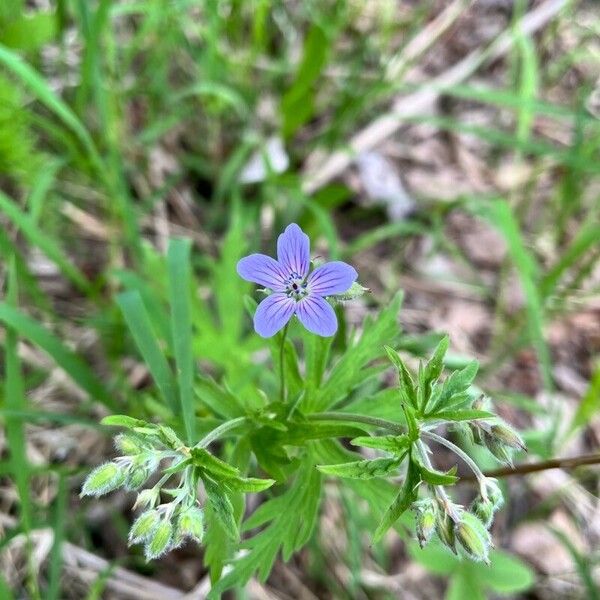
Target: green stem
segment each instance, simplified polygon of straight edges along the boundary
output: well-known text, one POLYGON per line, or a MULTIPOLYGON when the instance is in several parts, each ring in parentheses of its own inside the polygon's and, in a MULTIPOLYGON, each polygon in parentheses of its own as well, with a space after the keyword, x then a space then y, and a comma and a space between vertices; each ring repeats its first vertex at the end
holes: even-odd
POLYGON ((282 332, 280 346, 280 393, 281 401, 285 403, 285 371, 284 364, 285 348, 285 344, 289 323, 289 321, 285 326, 282 332))
POLYGON ((356 423, 361 423, 384 429, 396 434, 403 434, 407 431, 402 425, 384 419, 357 414, 334 412, 324 412, 307 415, 307 419, 314 421, 338 421, 356 423))
POLYGON ((199 441, 194 447, 197 448, 204 448, 206 447, 223 435, 238 427, 238 426, 247 422, 247 417, 239 417, 223 423, 210 432, 199 441))
MULTIPOLYGON (((442 485, 432 485, 431 487, 444 508, 445 511, 456 524, 461 518, 460 517, 455 506, 442 485)), ((424 465, 426 468, 433 470, 434 468, 429 458, 427 446, 419 439, 417 443, 418 450, 424 465)))
POLYGON ((483 500, 487 500, 486 477, 476 463, 460 448, 450 441, 432 432, 422 431, 421 433, 423 437, 426 437, 435 442, 446 447, 463 460, 472 471, 479 484, 480 494, 483 500))

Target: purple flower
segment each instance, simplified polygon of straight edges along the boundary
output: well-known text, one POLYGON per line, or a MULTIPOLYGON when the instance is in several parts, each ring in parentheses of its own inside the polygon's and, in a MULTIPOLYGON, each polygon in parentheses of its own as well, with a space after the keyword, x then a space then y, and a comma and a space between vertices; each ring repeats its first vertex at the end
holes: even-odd
POLYGON ((261 285, 274 291, 258 305, 254 318, 255 331, 263 337, 271 337, 284 327, 295 313, 309 331, 324 337, 331 336, 337 331, 337 320, 334 310, 324 297, 346 292, 357 278, 357 272, 352 266, 340 261, 336 261, 324 264, 314 269, 309 275, 310 261, 310 240, 296 223, 289 225, 279 237, 277 245, 277 260, 262 254, 253 254, 243 258, 238 262, 237 272, 244 279, 261 285))

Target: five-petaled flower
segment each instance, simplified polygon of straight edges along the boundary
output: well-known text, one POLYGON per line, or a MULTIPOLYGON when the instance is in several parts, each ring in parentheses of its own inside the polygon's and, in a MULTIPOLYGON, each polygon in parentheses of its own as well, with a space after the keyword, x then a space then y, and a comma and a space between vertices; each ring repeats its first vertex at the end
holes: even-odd
POLYGON ((286 325, 294 314, 309 331, 324 337, 331 336, 337 331, 337 318, 331 305, 324 298, 348 291, 357 278, 357 272, 352 266, 340 261, 326 263, 316 268, 309 275, 310 261, 310 242, 308 237, 296 223, 289 225, 279 237, 277 244, 277 260, 262 254, 252 254, 240 260, 237 266, 237 273, 244 279, 271 289, 273 293, 268 296, 259 304, 254 317, 255 331, 263 337, 271 337, 286 325))

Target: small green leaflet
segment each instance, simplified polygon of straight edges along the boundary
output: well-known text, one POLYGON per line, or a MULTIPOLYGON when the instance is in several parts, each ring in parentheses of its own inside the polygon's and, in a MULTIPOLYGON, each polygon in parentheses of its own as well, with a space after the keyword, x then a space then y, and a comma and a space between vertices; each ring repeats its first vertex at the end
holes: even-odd
POLYGON ((374 535, 374 542, 378 542, 388 530, 412 504, 416 500, 418 487, 421 480, 418 468, 409 456, 409 462, 405 481, 399 494, 387 510, 374 535))
POLYGON ((221 478, 235 477, 239 475, 240 471, 236 468, 217 458, 211 454, 206 450, 202 448, 192 448, 190 452, 193 460, 194 464, 207 470, 214 476, 221 478))
POLYGON ((432 386, 436 383, 442 372, 444 364, 443 360, 449 345, 449 337, 445 335, 439 343, 430 359, 423 370, 422 379, 422 387, 423 403, 420 407, 421 411, 425 412, 430 396, 432 386))
POLYGON ((223 527, 227 536, 233 540, 237 540, 239 536, 238 528, 236 520, 234 516, 234 508, 228 496, 218 484, 205 474, 202 478, 210 506, 223 527))
POLYGON ((383 346, 390 360, 397 368, 399 376, 399 383, 401 392, 408 400, 414 409, 418 408, 416 391, 413 379, 405 364, 397 352, 389 346, 383 346))
POLYGON ((463 410, 449 410, 427 415, 425 421, 433 420, 448 421, 452 421, 456 422, 461 421, 469 421, 479 419, 496 419, 497 415, 488 411, 469 409, 465 409, 463 410))
POLYGON ((396 471, 404 458, 405 454, 392 458, 379 458, 368 460, 364 460, 332 465, 316 465, 320 472, 330 475, 356 479, 370 479, 376 477, 385 477, 396 471))
POLYGON ((371 448, 380 450, 396 454, 408 448, 410 444, 410 440, 408 436, 404 435, 395 436, 391 435, 386 435, 384 436, 362 436, 352 439, 350 443, 355 446, 371 448))
POLYGON ((425 482, 431 485, 454 485, 459 479, 455 474, 457 470, 455 466, 446 473, 431 469, 422 464, 419 460, 415 458, 415 462, 417 463, 421 478, 425 482))
POLYGON ((101 421, 101 425, 114 426, 125 427, 131 429, 141 427, 152 427, 152 425, 142 420, 130 417, 126 415, 111 415, 103 418, 101 421))
POLYGON ((246 478, 238 477, 233 477, 227 479, 223 482, 227 487, 235 491, 246 493, 255 493, 263 491, 272 486, 276 481, 272 479, 246 478))
POLYGON ((408 436, 410 440, 417 440, 419 436, 419 427, 415 415, 415 411, 410 405, 404 404, 402 406, 406 419, 408 430, 408 436))
POLYGON ((443 383, 440 391, 432 401, 426 412, 427 415, 434 414, 437 409, 442 409, 447 410, 452 407, 455 396, 459 396, 467 390, 472 383, 476 375, 479 368, 479 362, 473 361, 460 370, 453 372, 443 383))
POLYGON ((366 432, 357 425, 350 425, 338 423, 325 423, 308 422, 304 423, 288 423, 288 431, 274 434, 274 438, 280 445, 299 446, 303 446, 307 441, 314 440, 332 438, 354 438, 366 432))

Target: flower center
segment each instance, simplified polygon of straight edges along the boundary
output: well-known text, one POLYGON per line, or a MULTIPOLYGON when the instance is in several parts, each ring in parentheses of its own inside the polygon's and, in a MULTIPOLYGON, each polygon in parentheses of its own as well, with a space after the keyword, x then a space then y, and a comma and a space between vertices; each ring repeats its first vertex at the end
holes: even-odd
POLYGON ((299 301, 308 294, 307 285, 305 279, 301 277, 296 273, 291 273, 286 282, 286 295, 294 300, 299 301))

